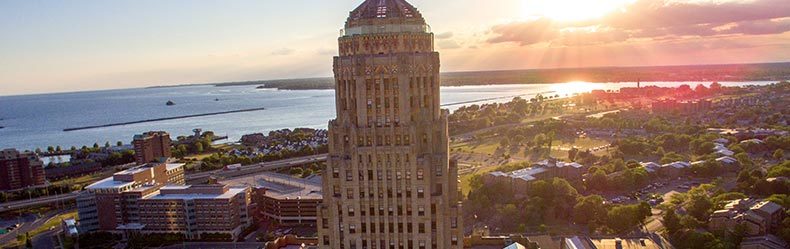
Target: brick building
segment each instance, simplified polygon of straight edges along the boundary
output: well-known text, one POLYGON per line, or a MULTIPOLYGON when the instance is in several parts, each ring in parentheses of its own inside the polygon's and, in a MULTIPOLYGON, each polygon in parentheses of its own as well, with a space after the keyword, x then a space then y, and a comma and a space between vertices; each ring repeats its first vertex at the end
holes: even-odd
POLYGON ((136 135, 135 135, 132 143, 135 151, 135 159, 138 164, 143 164, 157 161, 162 162, 171 156, 171 141, 170 136, 168 133, 161 131, 154 131, 136 135))
POLYGON ((236 238, 251 222, 248 213, 250 198, 249 187, 233 188, 223 185, 204 185, 188 186, 184 185, 184 173, 183 164, 151 163, 121 172, 86 187, 86 191, 77 198, 80 232, 105 231, 120 233, 179 233, 190 239, 198 239, 205 234, 224 234, 231 238, 236 238))
POLYGON ((29 152, 20 152, 14 149, 8 149, 0 151, 0 191, 18 190, 30 187, 41 186, 46 183, 43 163, 35 153, 29 152))
POLYGON ((272 220, 283 226, 316 226, 317 208, 320 204, 323 198, 321 190, 321 176, 314 176, 304 179, 276 173, 272 172, 265 172, 255 175, 221 181, 221 184, 243 187, 246 186, 253 188, 253 207, 254 213, 265 220, 272 220))

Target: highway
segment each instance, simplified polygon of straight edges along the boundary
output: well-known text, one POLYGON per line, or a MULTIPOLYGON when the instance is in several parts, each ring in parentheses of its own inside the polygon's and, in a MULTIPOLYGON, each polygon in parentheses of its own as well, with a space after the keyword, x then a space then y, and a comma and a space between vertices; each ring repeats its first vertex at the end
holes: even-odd
POLYGON ((218 170, 196 173, 186 175, 186 179, 187 183, 199 182, 207 179, 212 176, 225 177, 235 177, 253 174, 261 172, 274 170, 316 162, 322 162, 327 160, 328 153, 316 155, 293 158, 276 161, 253 164, 241 167, 242 168, 231 170, 218 170))
POLYGON ((0 204, 0 212, 4 212, 12 210, 21 209, 33 206, 48 204, 59 202, 65 202, 75 200, 79 193, 78 191, 65 194, 42 197, 37 198, 33 199, 16 201, 4 203, 0 204))

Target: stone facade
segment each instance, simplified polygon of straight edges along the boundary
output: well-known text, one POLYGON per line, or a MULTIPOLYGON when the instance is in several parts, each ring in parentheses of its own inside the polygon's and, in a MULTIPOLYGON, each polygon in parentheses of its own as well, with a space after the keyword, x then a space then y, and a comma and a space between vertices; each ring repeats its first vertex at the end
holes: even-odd
POLYGON ((319 244, 322 248, 463 248, 461 207, 457 183, 457 165, 449 160, 449 139, 447 125, 448 112, 440 109, 440 55, 434 51, 433 36, 421 14, 411 5, 403 0, 367 0, 350 14, 339 40, 339 56, 334 58, 337 118, 329 122, 329 157, 323 180, 324 201, 318 210, 319 244))

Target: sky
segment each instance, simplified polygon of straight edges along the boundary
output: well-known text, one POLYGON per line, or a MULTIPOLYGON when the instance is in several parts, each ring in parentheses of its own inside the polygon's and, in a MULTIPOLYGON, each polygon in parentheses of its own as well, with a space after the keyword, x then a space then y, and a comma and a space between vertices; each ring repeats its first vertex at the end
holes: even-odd
MULTIPOLYGON (((332 56, 337 54, 337 37, 349 12, 363 0, 85 0, 63 1, 35 0, 2 0, 0 4, 0 95, 109 89, 182 84, 331 76, 332 56)), ((790 60, 790 4, 785 0, 410 0, 424 15, 435 33, 437 49, 441 54, 442 68, 444 72, 573 67, 634 66, 776 62, 790 60)))

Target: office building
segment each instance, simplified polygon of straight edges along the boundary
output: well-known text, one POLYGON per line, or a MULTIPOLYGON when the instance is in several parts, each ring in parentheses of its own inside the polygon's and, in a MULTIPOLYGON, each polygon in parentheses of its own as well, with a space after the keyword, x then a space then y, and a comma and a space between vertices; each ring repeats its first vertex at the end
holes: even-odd
POLYGON ((154 194, 162 187, 166 185, 184 185, 184 175, 183 164, 151 163, 116 173, 112 176, 101 180, 86 187, 81 195, 77 197, 77 202, 80 232, 90 232, 99 230, 108 231, 115 230, 119 225, 139 222, 139 207, 136 202, 140 198, 154 194))
POLYGON ((422 15, 415 7, 403 0, 367 0, 350 13, 339 39, 339 56, 334 58, 334 72, 336 84, 336 108, 337 118, 329 122, 329 153, 328 164, 323 176, 323 201, 318 211, 318 233, 320 248, 462 248, 462 215, 458 188, 457 165, 449 160, 448 112, 440 109, 440 56, 434 49, 434 36, 422 15))

